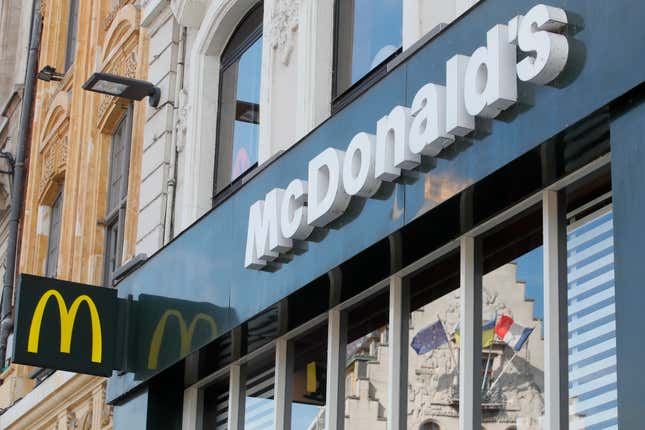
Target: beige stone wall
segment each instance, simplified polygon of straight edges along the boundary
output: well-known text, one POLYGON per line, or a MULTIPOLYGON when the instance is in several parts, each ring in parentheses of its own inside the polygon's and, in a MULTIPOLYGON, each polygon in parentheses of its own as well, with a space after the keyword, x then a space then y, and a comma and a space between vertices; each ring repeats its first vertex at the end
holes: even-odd
MULTIPOLYGON (((64 189, 57 275, 61 279, 98 285, 102 283, 108 172, 111 136, 115 127, 124 116, 128 105, 121 100, 82 90, 81 86, 93 72, 102 71, 142 79, 147 79, 148 36, 140 27, 141 13, 134 0, 80 0, 79 5, 77 44, 75 60, 60 83, 38 81, 29 154, 19 272, 44 275, 49 228, 49 209, 60 190, 64 189)), ((28 378, 30 367, 14 365, 0 376, 5 383, 0 388, 0 399, 12 405, 0 418, 0 429, 80 429, 102 430, 111 428, 111 411, 104 403, 106 379, 57 371, 31 391, 32 380, 28 378)), ((134 103, 132 143, 128 180, 129 184, 124 235, 123 261, 130 259, 135 251, 143 136, 147 105, 145 101, 134 103)), ((42 0, 43 30, 40 50, 39 67, 50 65, 63 72, 64 67, 68 21, 69 0, 42 0)))

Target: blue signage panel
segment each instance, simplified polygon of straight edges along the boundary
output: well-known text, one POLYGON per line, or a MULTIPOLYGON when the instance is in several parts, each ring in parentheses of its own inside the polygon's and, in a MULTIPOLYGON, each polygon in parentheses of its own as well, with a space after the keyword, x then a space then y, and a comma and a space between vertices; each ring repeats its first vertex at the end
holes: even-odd
MULTIPOLYGON (((386 185, 371 199, 354 199, 343 216, 316 233, 315 240, 306 242, 307 250, 290 256, 290 261, 270 271, 245 270, 244 264, 249 208, 275 187, 284 188, 295 178, 307 179, 307 163, 326 148, 346 149, 353 136, 362 131, 375 134, 377 121, 396 105, 409 106, 420 87, 430 82, 446 85, 446 61, 456 54, 471 55, 476 48, 486 45, 486 32, 497 24, 505 24, 515 16, 524 14, 539 2, 531 0, 484 0, 413 55, 394 68, 389 74, 355 101, 320 126, 247 183, 244 187, 201 219, 119 284, 119 297, 153 295, 215 305, 219 310, 221 320, 216 334, 221 335, 424 214, 621 95, 645 80, 645 58, 639 54, 645 35, 645 6, 635 2, 629 7, 611 2, 588 2, 553 0, 547 4, 565 9, 570 25, 566 28, 571 50, 568 63, 561 76, 550 87, 519 83, 519 102, 492 120, 477 120, 477 133, 464 139, 458 139, 453 145, 400 180, 386 185)), ((111 378, 108 396, 114 398, 139 384, 139 375, 130 374, 111 378)), ((193 350, 212 340, 207 337, 190 345, 193 350)), ((147 340, 132 324, 132 336, 147 340)))

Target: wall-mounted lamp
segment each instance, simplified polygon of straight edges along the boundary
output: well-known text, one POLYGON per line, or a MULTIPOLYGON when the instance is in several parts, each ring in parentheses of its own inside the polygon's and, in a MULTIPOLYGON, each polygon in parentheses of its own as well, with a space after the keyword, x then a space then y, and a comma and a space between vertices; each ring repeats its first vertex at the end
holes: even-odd
POLYGON ((90 77, 83 85, 83 89, 94 92, 125 98, 131 100, 141 100, 146 97, 149 97, 149 105, 152 107, 157 107, 159 102, 161 93, 159 88, 149 82, 121 76, 105 73, 93 73, 90 77))
POLYGON ((47 65, 39 72, 36 75, 38 79, 46 82, 53 81, 60 81, 64 78, 64 74, 56 72, 56 69, 51 66, 47 65))

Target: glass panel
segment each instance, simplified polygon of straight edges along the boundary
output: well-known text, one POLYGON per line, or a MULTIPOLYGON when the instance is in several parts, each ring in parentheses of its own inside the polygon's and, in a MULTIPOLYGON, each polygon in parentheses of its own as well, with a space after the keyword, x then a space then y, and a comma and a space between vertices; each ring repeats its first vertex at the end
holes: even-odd
POLYGON ((364 302, 348 311, 348 329, 346 355, 345 390, 345 429, 358 430, 377 430, 386 428, 386 409, 388 401, 387 393, 388 369, 388 332, 389 294, 385 292, 364 302))
POLYGON ((441 259, 410 277, 410 304, 408 366, 408 429, 433 430, 458 427, 459 401, 459 368, 458 363, 459 351, 458 336, 454 337, 460 320, 459 279, 459 252, 457 251, 441 259))
POLYGON ((324 419, 326 400, 326 373, 327 351, 327 325, 325 324, 295 339, 291 347, 294 360, 292 393, 291 391, 292 405, 291 430, 324 430, 324 419))
POLYGON ((245 403, 244 430, 269 430, 274 428, 274 411, 275 407, 274 396, 274 391, 275 371, 274 367, 275 359, 275 352, 272 351, 252 361, 246 365, 247 378, 245 390, 245 403))
POLYGON ((218 147, 218 165, 216 187, 216 192, 222 189, 249 169, 257 162, 259 123, 259 105, 262 47, 262 38, 260 37, 242 54, 240 58, 223 71, 221 79, 221 96, 218 147))
POLYGON ((340 94, 397 51, 402 46, 402 0, 338 0, 337 45, 337 85, 336 94, 340 94))
POLYGON ((112 212, 120 204, 120 190, 122 177, 123 173, 122 164, 124 145, 124 137, 125 119, 123 119, 116 128, 112 137, 111 153, 110 158, 110 170, 108 186, 108 213, 112 212))
POLYGON ((490 428, 503 424, 503 429, 513 425, 527 429, 539 429, 544 411, 544 347, 542 323, 543 317, 543 270, 542 217, 541 206, 537 206, 490 232, 482 239, 484 275, 482 279, 482 341, 481 362, 482 424, 490 428))
POLYGON ((229 393, 228 376, 208 386, 204 391, 203 410, 203 430, 226 430, 228 427, 228 411, 229 393))
POLYGON ((610 207, 606 207, 588 215, 570 217, 567 239, 568 296, 569 404, 570 428, 596 430, 617 429, 617 391, 615 301, 613 232, 613 214, 610 207))
POLYGON ((60 239, 63 196, 62 191, 52 205, 50 213, 50 225, 48 242, 46 266, 46 276, 55 277, 57 273, 57 267, 59 252, 60 239))
POLYGON ((73 63, 75 59, 77 41, 78 21, 79 0, 70 0, 69 6, 68 27, 66 51, 65 64, 64 70, 67 71, 73 63))

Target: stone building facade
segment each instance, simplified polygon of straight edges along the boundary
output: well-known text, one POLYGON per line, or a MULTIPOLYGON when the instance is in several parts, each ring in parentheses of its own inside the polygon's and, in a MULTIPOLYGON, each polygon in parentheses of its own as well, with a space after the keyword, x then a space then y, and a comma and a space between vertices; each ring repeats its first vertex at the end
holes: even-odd
MULTIPOLYGON (((34 108, 22 229, 22 244, 18 272, 51 277, 112 288, 114 271, 135 254, 143 144, 143 126, 149 114, 146 103, 133 103, 83 90, 82 85, 93 72, 105 72, 141 79, 147 79, 148 50, 147 33, 140 26, 141 10, 134 0, 43 0, 40 10, 43 22, 39 56, 39 71, 47 65, 55 68, 54 80, 38 80, 34 108)), ((0 427, 6 429, 53 429, 106 430, 111 428, 111 408, 105 404, 106 379, 65 372, 51 371, 12 364, 7 371, 23 377, 23 384, 5 379, 1 390, 14 391, 0 418, 0 427)))

